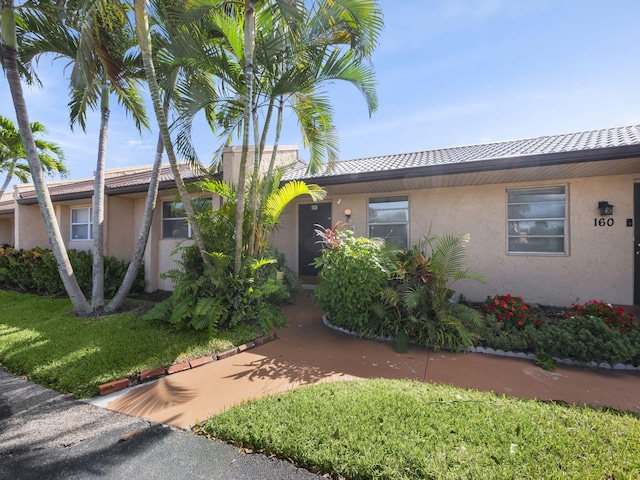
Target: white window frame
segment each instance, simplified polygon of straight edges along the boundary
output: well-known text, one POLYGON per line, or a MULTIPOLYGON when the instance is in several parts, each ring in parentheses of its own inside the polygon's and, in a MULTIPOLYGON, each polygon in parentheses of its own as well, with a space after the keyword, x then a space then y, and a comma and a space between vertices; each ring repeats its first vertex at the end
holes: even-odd
POLYGON ((82 207, 78 208, 70 208, 70 241, 86 241, 93 240, 93 216, 92 207, 82 207), (73 220, 75 211, 82 211, 80 210, 88 211, 88 222, 74 222, 73 220), (80 237, 74 235, 74 227, 78 226, 86 226, 87 228, 88 238, 84 237, 80 238, 80 237))
POLYGON ((508 188, 506 194, 507 211, 506 216, 506 246, 507 254, 512 255, 541 256, 566 256, 570 253, 568 249, 569 231, 569 190, 568 185, 548 185, 539 186, 508 188), (512 242, 517 239, 555 239, 562 239, 562 251, 541 250, 538 246, 530 250, 512 248, 512 242), (552 222, 562 226, 562 233, 537 234, 526 232, 517 235, 518 222, 524 223, 539 222, 552 222), (563 202, 563 214, 557 214, 537 215, 533 212, 526 216, 516 214, 517 207, 521 205, 537 205, 539 210, 544 209, 545 205, 552 207, 563 202), (540 200, 527 202, 517 201, 515 197, 517 194, 533 196, 540 195, 540 200), (545 195, 562 195, 563 199, 545 199, 541 196, 545 195))
POLYGON ((168 200, 170 201, 162 201, 162 239, 179 239, 190 238, 192 234, 190 225, 188 221, 187 222, 186 211, 184 217, 165 217, 165 208, 167 204, 172 211, 176 202, 168 200), (165 226, 167 222, 176 223, 184 222, 187 226, 187 236, 170 236, 165 234, 165 226))
MULTIPOLYGON (((406 232, 405 245, 400 245, 399 248, 409 248, 410 244, 410 203, 409 194, 403 195, 392 195, 369 197, 367 203, 367 229, 369 238, 378 237, 378 235, 372 234, 372 231, 376 225, 383 226, 404 225, 406 228, 406 232), (380 222, 372 222, 371 215, 371 203, 383 203, 406 202, 406 221, 380 222)), ((396 210, 398 207, 388 209, 391 210, 396 210)), ((384 237, 380 237, 386 240, 384 237)))

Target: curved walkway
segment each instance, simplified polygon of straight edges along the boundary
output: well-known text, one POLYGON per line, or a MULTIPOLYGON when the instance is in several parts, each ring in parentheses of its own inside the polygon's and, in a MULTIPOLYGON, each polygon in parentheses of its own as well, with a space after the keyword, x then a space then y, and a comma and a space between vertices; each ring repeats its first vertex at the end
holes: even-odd
POLYGON ((284 309, 289 321, 289 326, 276 332, 278 340, 223 360, 162 378, 157 381, 91 401, 109 409, 181 428, 185 428, 205 420, 211 415, 246 400, 288 390, 303 385, 324 381, 379 377, 418 380, 500 393, 513 396, 613 408, 640 413, 640 372, 560 366, 553 372, 544 371, 530 360, 466 353, 433 352, 420 348, 411 348, 407 354, 397 354, 389 344, 356 338, 327 328, 322 324, 322 312, 302 293, 296 303, 284 309))

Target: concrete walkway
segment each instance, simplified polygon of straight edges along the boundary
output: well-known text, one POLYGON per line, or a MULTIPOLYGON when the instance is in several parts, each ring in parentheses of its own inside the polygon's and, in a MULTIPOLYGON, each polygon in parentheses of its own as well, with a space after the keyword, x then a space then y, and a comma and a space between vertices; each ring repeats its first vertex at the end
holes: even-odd
POLYGON ((322 322, 322 314, 306 295, 300 295, 296 304, 284 308, 289 320, 289 327, 277 331, 278 340, 226 359, 165 377, 151 384, 141 386, 100 399, 97 403, 109 409, 181 428, 190 426, 243 401, 317 382, 377 377, 418 380, 500 393, 513 396, 613 408, 640 413, 640 372, 560 366, 553 372, 547 372, 528 360, 467 353, 432 352, 419 348, 411 348, 407 354, 398 354, 386 343, 360 339, 326 328, 322 322))

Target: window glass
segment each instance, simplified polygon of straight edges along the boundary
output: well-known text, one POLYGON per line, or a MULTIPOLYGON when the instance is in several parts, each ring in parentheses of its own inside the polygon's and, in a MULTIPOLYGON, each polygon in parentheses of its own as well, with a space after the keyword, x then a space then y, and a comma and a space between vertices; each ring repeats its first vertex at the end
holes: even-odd
POLYGON ((384 239, 387 243, 392 244, 398 248, 408 248, 408 236, 409 213, 408 196, 391 196, 389 197, 378 197, 370 199, 368 212, 369 234, 370 238, 376 237, 384 239))
POLYGON ((520 253, 561 254, 566 253, 566 194, 564 185, 560 187, 555 186, 551 187, 512 189, 507 191, 508 205, 508 253, 520 253))
MULTIPOLYGON (((181 202, 165 201, 162 205, 163 218, 162 223, 162 238, 191 238, 191 228, 188 222, 185 210, 181 202)), ((210 209, 212 205, 212 198, 202 198, 197 202, 193 202, 197 214, 205 209, 210 209)))
POLYGON ((79 208, 71 209, 71 233, 70 231, 71 240, 93 240, 92 219, 92 208, 88 207, 86 208, 79 208))
POLYGON ((162 205, 163 216, 162 227, 163 232, 162 237, 165 238, 188 238, 190 233, 185 211, 181 203, 179 202, 175 203, 172 201, 165 201, 162 205))

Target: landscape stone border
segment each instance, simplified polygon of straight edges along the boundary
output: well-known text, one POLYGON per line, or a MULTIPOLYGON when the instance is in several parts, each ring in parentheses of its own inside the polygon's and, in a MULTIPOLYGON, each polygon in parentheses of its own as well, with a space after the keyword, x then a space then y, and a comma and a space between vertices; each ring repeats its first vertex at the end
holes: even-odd
POLYGON ((275 330, 271 330, 269 334, 230 350, 213 355, 209 355, 197 358, 189 361, 142 371, 135 374, 129 377, 112 381, 98 386, 99 396, 103 396, 165 376, 188 370, 220 360, 222 360, 277 339, 275 330))
MULTIPOLYGON (((620 363, 612 364, 605 362, 585 362, 569 359, 562 359, 557 357, 553 357, 554 361, 559 364, 592 368, 620 370, 640 371, 640 366, 635 366, 631 364, 624 364, 620 363)), ((537 356, 532 353, 517 352, 498 350, 488 347, 475 347, 471 346, 466 350, 471 353, 488 354, 498 356, 536 360, 537 356)), ((388 342, 392 341, 391 337, 368 336, 359 335, 355 332, 335 325, 330 322, 324 314, 322 319, 325 326, 334 330, 347 334, 364 338, 388 342)))

